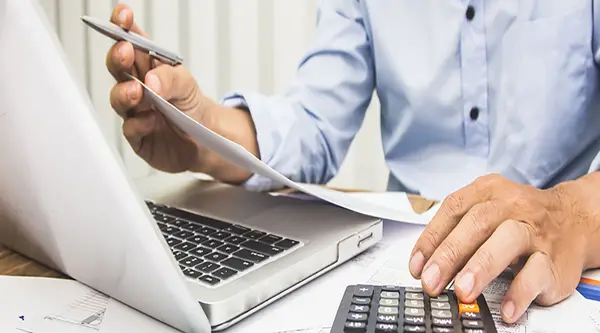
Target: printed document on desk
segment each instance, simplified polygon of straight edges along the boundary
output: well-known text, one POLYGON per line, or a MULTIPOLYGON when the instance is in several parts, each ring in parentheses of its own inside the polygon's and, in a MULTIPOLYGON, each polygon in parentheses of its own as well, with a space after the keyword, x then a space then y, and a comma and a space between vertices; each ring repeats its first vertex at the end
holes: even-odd
POLYGON ((139 82, 143 87, 145 97, 150 99, 153 105, 168 119, 186 133, 208 148, 218 153, 227 160, 245 169, 273 180, 283 185, 311 195, 336 205, 365 215, 396 221, 417 224, 427 224, 429 220, 428 216, 405 211, 384 205, 366 201, 346 195, 341 192, 324 188, 320 186, 296 183, 274 170, 241 146, 221 136, 200 124, 155 93, 137 78, 129 75, 129 77, 139 82))

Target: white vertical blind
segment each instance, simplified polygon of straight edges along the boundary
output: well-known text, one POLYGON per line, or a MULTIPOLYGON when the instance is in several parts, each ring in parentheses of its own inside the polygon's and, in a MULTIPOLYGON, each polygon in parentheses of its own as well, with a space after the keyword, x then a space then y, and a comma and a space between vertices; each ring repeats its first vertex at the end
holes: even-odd
MULTIPOLYGON (((218 100, 226 93, 236 90, 253 90, 269 94, 283 92, 292 80, 301 57, 310 45, 314 32, 317 0, 120 0, 134 9, 136 23, 160 44, 179 53, 184 57, 185 65, 198 81, 203 92, 211 98, 218 100)), ((106 54, 112 44, 111 40, 87 28, 80 20, 82 14, 108 19, 117 0, 38 0, 47 13, 82 84, 86 87, 99 116, 99 121, 109 143, 118 149, 132 177, 143 177, 151 174, 152 170, 133 152, 121 133, 121 120, 110 107, 109 94, 114 82, 105 67, 106 54)), ((375 101, 340 173, 331 183, 338 186, 383 190, 387 179, 387 169, 383 163, 379 130, 379 115, 375 101)))

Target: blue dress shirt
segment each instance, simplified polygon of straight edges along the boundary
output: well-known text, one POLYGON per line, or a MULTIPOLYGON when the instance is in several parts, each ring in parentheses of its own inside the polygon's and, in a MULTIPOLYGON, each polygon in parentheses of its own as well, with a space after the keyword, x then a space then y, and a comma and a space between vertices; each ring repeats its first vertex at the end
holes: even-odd
MULTIPOLYGON (((499 173, 510 179, 542 188, 587 174, 600 149, 600 106, 598 81, 600 0, 321 0, 319 6, 315 42, 300 63, 294 82, 284 95, 268 96, 255 92, 236 92, 225 98, 224 103, 231 105, 245 105, 251 113, 256 128, 261 160, 294 181, 324 184, 336 174, 361 123, 374 92, 380 98, 382 139, 386 162, 390 170, 389 189, 421 194, 428 197, 441 198, 485 174, 499 173)), ((250 189, 266 190, 279 186, 268 179, 255 175, 244 184, 250 189)))

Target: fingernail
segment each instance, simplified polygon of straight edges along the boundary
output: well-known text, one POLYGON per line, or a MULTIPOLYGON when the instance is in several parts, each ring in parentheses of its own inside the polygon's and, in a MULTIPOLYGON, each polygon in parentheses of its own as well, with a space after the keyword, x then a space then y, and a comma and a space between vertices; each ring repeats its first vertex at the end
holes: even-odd
POLYGON ((515 311, 515 307, 513 302, 512 301, 508 301, 503 305, 502 310, 506 319, 512 319, 513 316, 515 311))
POLYGON ((421 272, 425 263, 424 257, 421 251, 417 251, 413 256, 410 261, 409 265, 410 271, 411 271, 413 275, 418 276, 421 272))
POLYGON ((440 279, 440 271, 438 265, 434 263, 434 264, 430 265, 424 272, 422 276, 422 278, 424 283, 429 289, 434 290, 436 289, 439 283, 440 279))
POLYGON ((137 82, 132 82, 129 86, 128 90, 127 91, 127 97, 131 100, 135 100, 137 97, 137 86, 138 88, 137 82))
POLYGON ((458 279, 455 283, 455 287, 456 287, 462 291, 465 295, 470 295, 474 286, 474 274, 470 272, 466 272, 468 273, 462 274, 460 275, 458 279))
POLYGON ((121 27, 124 27, 124 24, 127 18, 127 14, 126 10, 122 10, 119 14, 118 16, 119 22, 121 27))
POLYGON ((146 77, 146 86, 147 84, 149 88, 158 94, 160 94, 160 89, 161 87, 160 82, 158 78, 155 74, 148 74, 146 77))

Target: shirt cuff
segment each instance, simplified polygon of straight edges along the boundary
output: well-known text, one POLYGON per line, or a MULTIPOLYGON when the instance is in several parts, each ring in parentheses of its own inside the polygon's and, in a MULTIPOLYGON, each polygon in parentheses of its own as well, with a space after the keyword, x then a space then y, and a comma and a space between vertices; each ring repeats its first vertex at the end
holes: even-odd
MULTIPOLYGON (((235 92, 227 95, 223 98, 222 103, 225 106, 238 108, 242 107, 247 109, 250 113, 254 124, 257 137, 258 148, 261 161, 271 167, 269 164, 273 159, 276 148, 273 140, 274 128, 271 122, 271 118, 266 104, 265 97, 258 94, 246 93, 244 94, 235 92)), ((242 184, 244 188, 253 191, 268 191, 283 187, 281 184, 270 179, 254 173, 251 177, 242 184)))

